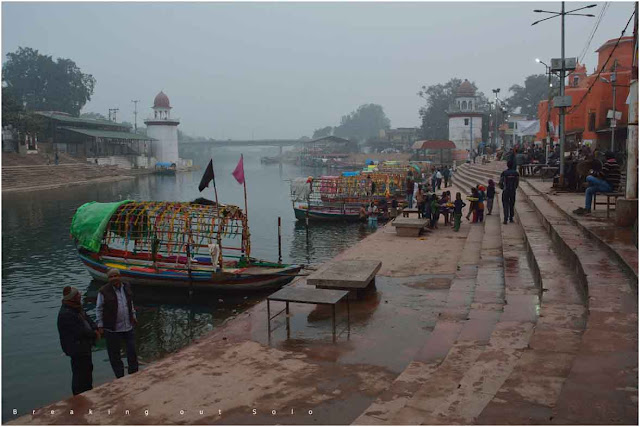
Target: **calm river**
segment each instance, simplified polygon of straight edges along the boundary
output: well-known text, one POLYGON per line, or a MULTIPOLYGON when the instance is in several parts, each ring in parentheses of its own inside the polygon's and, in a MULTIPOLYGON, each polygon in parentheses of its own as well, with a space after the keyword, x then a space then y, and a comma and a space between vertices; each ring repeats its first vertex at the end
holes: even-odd
MULTIPOLYGON (((252 239, 252 256, 277 261, 277 217, 282 217, 283 262, 315 264, 331 258, 371 232, 362 224, 344 224, 312 225, 308 232, 302 224, 296 224, 289 196, 289 180, 298 176, 317 175, 321 172, 288 165, 261 165, 260 156, 277 155, 277 148, 231 148, 202 153, 193 161, 202 168, 198 171, 179 174, 174 177, 149 175, 121 182, 72 187, 63 189, 2 196, 2 422, 12 419, 14 407, 22 415, 43 405, 71 395, 71 372, 69 358, 62 353, 59 342, 56 321, 64 285, 74 285, 83 292, 85 309, 94 317, 95 299, 100 284, 92 282, 89 274, 77 258, 69 233, 70 221, 77 207, 88 201, 106 202, 128 198, 139 200, 168 200, 189 201, 201 196, 214 199, 212 189, 206 189, 200 194, 197 187, 208 160, 213 157, 219 197, 222 202, 243 206, 243 189, 230 174, 244 152, 248 197, 248 210, 252 239)), ((180 348, 263 299, 264 295, 230 297, 213 295, 192 302, 183 294, 144 295, 137 292, 135 299, 139 323, 136 329, 138 350, 142 366, 180 348)), ((114 377, 105 349, 94 352, 94 386, 111 381, 114 377)))

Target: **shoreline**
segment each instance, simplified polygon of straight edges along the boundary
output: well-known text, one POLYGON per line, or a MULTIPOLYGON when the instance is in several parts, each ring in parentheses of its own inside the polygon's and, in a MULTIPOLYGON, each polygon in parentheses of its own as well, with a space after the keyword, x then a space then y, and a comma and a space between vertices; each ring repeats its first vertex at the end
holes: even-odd
MULTIPOLYGON (((339 423, 352 423, 408 366, 436 321, 437 309, 426 315, 417 299, 428 305, 443 303, 443 293, 455 273, 457 261, 470 226, 466 223, 460 233, 454 233, 446 227, 420 238, 398 238, 390 223, 340 253, 330 260, 386 258, 376 280, 377 289, 374 294, 352 304, 351 333, 349 340, 342 334, 335 345, 330 341, 329 312, 313 305, 294 305, 292 312, 292 328, 298 337, 290 341, 284 339, 281 327, 272 333, 270 346, 266 330, 266 299, 259 303, 178 351, 152 363, 137 374, 103 384, 84 394, 47 405, 32 414, 10 420, 9 424, 95 424, 246 423, 339 423), (435 232, 446 239, 455 238, 454 246, 446 251, 431 242, 435 232), (397 344, 380 350, 381 356, 373 356, 377 341, 392 341, 397 344), (162 405, 161 396, 181 395, 179 403, 162 405), (425 258, 424 250, 430 253, 431 262, 419 262, 425 258), (274 420, 271 410, 283 414, 274 420), (121 401, 113 398, 127 390, 121 401), (427 282, 427 290, 414 282, 427 282), (337 385, 337 389, 330 392, 323 389, 337 385), (382 315, 388 320, 370 320, 382 315), (404 348, 403 355, 398 356, 395 351, 404 348), (361 333, 355 332, 361 328, 367 329, 361 333), (77 415, 68 414, 74 408, 77 415), (248 394, 250 398, 238 396, 248 394)), ((306 279, 302 276, 287 286, 306 287, 306 279)), ((344 314, 338 307, 338 323, 344 314)))

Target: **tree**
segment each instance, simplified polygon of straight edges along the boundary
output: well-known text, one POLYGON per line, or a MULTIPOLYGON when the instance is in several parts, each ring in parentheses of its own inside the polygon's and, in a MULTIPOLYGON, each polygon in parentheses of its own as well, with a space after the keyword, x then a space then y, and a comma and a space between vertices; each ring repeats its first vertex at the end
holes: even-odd
MULTIPOLYGON (((421 132, 424 139, 449 139, 449 117, 447 113, 454 104, 458 89, 462 82, 460 78, 451 78, 447 83, 428 86, 423 86, 417 95, 426 100, 426 106, 420 108, 419 113, 422 121, 421 132)), ((476 91, 476 110, 480 112, 484 112, 488 110, 488 98, 481 92, 477 91, 477 86, 472 82, 471 84, 476 91)), ((482 137, 485 142, 488 138, 488 128, 489 116, 483 115, 482 137)))
MULTIPOLYGON (((512 95, 505 100, 510 111, 512 111, 519 107, 520 113, 532 117, 537 117, 538 105, 540 101, 548 99, 549 93, 549 87, 548 76, 545 74, 529 75, 525 80, 524 87, 517 84, 512 85, 509 89, 512 95)), ((557 89, 559 86, 559 79, 554 75, 552 75, 552 80, 553 87, 551 96, 557 95, 557 89)))
POLYGON ((3 86, 10 90, 27 111, 43 110, 62 111, 78 117, 83 106, 90 100, 93 93, 96 81, 92 75, 82 73, 73 60, 61 58, 54 61, 51 56, 41 55, 38 51, 31 48, 19 47, 17 51, 7 54, 8 59, 3 66, 2 75, 3 86))
POLYGON ((377 136, 382 129, 388 130, 390 127, 390 121, 385 114, 382 106, 375 104, 363 104, 355 111, 342 117, 340 125, 334 128, 333 134, 336 136, 354 140, 363 141, 371 137, 377 136))
POLYGON ((80 113, 80 118, 86 118, 98 120, 103 120, 108 121, 108 118, 103 115, 99 113, 91 112, 86 112, 81 114, 80 113))
POLYGON ((332 126, 326 126, 326 127, 318 129, 315 130, 313 134, 312 139, 316 139, 328 136, 332 136, 334 129, 332 126))

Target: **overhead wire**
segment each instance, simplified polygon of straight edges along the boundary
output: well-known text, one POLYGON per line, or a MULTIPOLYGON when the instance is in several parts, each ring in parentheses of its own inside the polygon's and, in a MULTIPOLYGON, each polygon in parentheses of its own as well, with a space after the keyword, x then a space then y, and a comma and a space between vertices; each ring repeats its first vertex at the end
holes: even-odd
POLYGON ((610 5, 610 2, 606 2, 601 10, 589 36, 586 43, 579 56, 579 61, 581 64, 588 51, 590 45, 604 16, 610 5))
POLYGON ((580 100, 577 104, 571 107, 565 114, 569 114, 576 110, 582 103, 586 98, 597 81, 599 80, 601 73, 605 71, 606 67, 610 60, 613 54, 616 50, 629 25, 633 19, 635 15, 635 9, 621 33, 607 59, 592 82, 589 87, 580 100))

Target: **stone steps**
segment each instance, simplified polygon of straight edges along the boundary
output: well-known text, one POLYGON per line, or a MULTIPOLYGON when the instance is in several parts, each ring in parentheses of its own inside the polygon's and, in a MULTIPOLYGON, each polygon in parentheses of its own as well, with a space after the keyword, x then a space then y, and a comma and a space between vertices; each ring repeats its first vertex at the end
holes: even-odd
MULTIPOLYGON (((531 342, 532 355, 527 355, 477 421, 483 424, 504 424, 506 413, 510 423, 602 424, 637 423, 637 295, 634 291, 634 283, 598 244, 582 234, 563 214, 522 180, 516 205, 516 216, 525 233, 533 268, 547 292, 543 294, 540 311, 541 315, 531 342), (562 268, 550 267, 548 263, 555 263, 562 268), (545 367, 542 371, 534 366, 545 367)), ((463 169, 460 179, 478 179, 491 171, 472 171, 468 173, 463 169)))
MULTIPOLYGON (((380 424, 380 414, 384 414, 384 423, 399 424, 468 424, 474 422, 510 375, 528 344, 536 322, 539 291, 529 270, 522 236, 514 226, 502 233, 499 215, 485 216, 484 231, 475 283, 471 282, 473 274, 464 275, 465 261, 470 262, 466 268, 472 268, 477 257, 462 256, 459 281, 452 284, 449 300, 430 339, 407 371, 396 380, 399 384, 412 377, 415 391, 411 398, 404 396, 401 403, 387 398, 394 405, 379 405, 374 409, 374 404, 356 423, 380 424), (429 375, 416 382, 415 369, 424 363, 423 371, 429 375), (443 348, 444 336, 450 346, 442 360, 443 348), (469 289, 473 289, 473 300, 469 303, 469 289), (456 286, 460 286, 462 297, 456 295, 456 286), (441 330, 439 342, 437 330, 441 330), (367 413, 375 417, 367 419, 367 413), (457 306, 450 303, 457 300, 457 306)), ((470 232, 468 250, 474 246, 475 237, 470 232)), ((472 184, 459 179, 457 185, 463 188, 472 184)))
POLYGON ((80 163, 78 164, 42 165, 33 166, 2 168, 2 181, 3 189, 11 189, 42 186, 43 184, 64 183, 83 181, 88 181, 105 177, 121 176, 123 174, 122 170, 114 166, 107 167, 80 163))
POLYGON ((407 417, 407 405, 417 390, 433 382, 433 375, 449 356, 449 364, 454 357, 449 355, 453 347, 464 328, 466 319, 471 308, 473 293, 477 277, 484 232, 484 227, 472 227, 469 231, 458 266, 458 270, 452 282, 446 302, 435 326, 421 350, 416 355, 409 365, 394 382, 353 424, 396 424, 398 416, 407 417))

